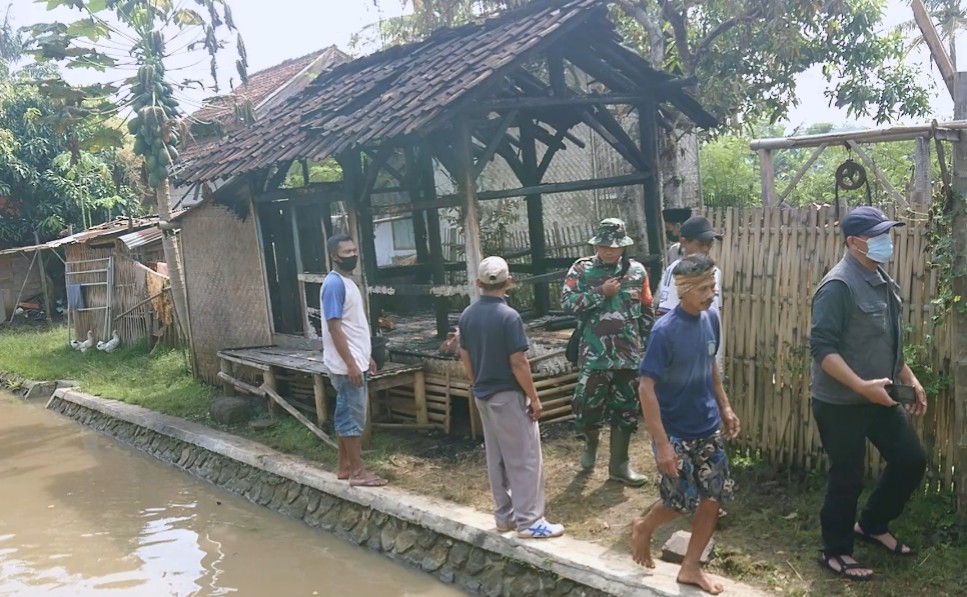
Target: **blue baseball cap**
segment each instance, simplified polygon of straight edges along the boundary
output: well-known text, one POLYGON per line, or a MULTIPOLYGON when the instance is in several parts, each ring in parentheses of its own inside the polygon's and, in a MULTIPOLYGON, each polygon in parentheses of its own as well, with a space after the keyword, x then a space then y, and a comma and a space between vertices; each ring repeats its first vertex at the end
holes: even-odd
POLYGON ((862 206, 854 209, 841 221, 840 226, 845 237, 858 236, 876 237, 895 227, 905 226, 905 223, 888 219, 880 209, 868 206, 862 206))

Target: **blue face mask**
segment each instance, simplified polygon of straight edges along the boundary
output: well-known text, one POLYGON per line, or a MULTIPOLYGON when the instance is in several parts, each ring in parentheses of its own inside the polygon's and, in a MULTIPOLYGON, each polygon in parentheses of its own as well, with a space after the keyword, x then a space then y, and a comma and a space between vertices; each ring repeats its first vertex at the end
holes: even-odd
POLYGON ((894 247, 891 235, 888 233, 871 238, 866 241, 867 247, 866 256, 873 261, 881 264, 885 263, 891 259, 894 251, 894 247))

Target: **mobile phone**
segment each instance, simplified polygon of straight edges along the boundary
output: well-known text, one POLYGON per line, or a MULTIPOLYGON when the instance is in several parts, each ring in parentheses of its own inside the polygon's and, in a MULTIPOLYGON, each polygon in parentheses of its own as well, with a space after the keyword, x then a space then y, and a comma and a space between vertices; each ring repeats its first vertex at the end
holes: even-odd
POLYGON ((911 385, 895 384, 887 384, 885 388, 890 398, 899 403, 904 404, 914 404, 917 400, 915 388, 911 385))

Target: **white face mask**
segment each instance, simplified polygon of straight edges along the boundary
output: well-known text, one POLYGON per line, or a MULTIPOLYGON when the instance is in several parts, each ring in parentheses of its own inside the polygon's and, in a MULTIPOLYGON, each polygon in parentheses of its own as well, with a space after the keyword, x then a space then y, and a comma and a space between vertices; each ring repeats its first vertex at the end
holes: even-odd
POLYGON ((894 248, 892 237, 888 232, 884 234, 870 238, 866 240, 867 250, 865 254, 868 258, 877 263, 883 264, 890 260, 893 256, 894 248))

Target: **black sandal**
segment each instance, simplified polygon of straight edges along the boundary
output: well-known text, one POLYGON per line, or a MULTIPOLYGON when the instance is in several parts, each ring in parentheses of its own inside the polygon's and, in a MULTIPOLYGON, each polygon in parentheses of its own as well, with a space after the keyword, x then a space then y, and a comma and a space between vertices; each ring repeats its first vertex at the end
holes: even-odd
POLYGON ((862 526, 857 525, 854 529, 854 536, 858 539, 863 541, 869 544, 877 546, 893 556, 904 557, 910 557, 916 555, 916 551, 911 547, 899 541, 899 539, 889 531, 886 533, 892 536, 896 542, 895 547, 891 549, 878 539, 862 530, 862 526), (861 530, 856 531, 857 527, 861 530), (905 547, 907 551, 903 551, 905 547))
POLYGON ((841 555, 828 555, 821 553, 817 562, 825 569, 840 577, 850 581, 868 581, 872 579, 875 574, 871 571, 868 575, 849 574, 848 571, 856 569, 868 569, 868 567, 857 562, 847 564, 841 555), (838 570, 830 565, 830 561, 836 561, 840 567, 838 570))

